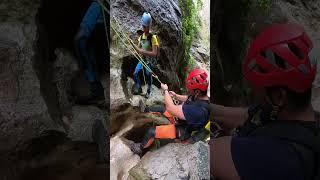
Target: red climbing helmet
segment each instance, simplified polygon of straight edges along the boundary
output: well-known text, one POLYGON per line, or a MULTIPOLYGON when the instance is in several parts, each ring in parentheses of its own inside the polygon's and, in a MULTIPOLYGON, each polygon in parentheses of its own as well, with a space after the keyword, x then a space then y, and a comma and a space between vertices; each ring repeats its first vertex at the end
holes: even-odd
POLYGON ((204 70, 200 69, 193 69, 189 74, 186 80, 186 86, 189 91, 198 89, 202 91, 206 91, 208 87, 207 74, 204 70))
POLYGON ((262 88, 279 86, 280 87, 286 87, 291 90, 296 92, 301 93, 311 88, 316 72, 316 67, 311 62, 309 58, 309 54, 313 46, 312 42, 302 27, 296 24, 274 24, 266 29, 261 33, 257 37, 251 44, 242 69, 244 76, 253 86, 262 88))

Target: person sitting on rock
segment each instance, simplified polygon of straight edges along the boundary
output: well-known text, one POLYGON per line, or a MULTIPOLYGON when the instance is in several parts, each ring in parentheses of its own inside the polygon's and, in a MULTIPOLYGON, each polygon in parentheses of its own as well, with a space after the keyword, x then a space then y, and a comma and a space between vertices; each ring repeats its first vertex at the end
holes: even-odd
POLYGON ((227 107, 214 104, 210 105, 212 121, 218 122, 225 130, 235 129, 235 136, 222 136, 211 140, 210 144, 211 158, 211 173, 215 178, 224 179, 232 179, 265 180, 270 179, 293 180, 311 180, 320 178, 319 162, 319 126, 318 119, 311 105, 311 94, 312 84, 316 74, 316 66, 310 59, 310 52, 313 47, 312 42, 302 27, 296 24, 273 24, 260 33, 251 44, 242 67, 244 77, 248 82, 257 98, 258 105, 247 107, 227 107))
POLYGON ((140 155, 143 149, 150 147, 154 140, 155 139, 174 139, 178 140, 182 142, 187 142, 191 137, 192 132, 200 130, 204 128, 208 121, 210 113, 209 110, 209 98, 207 95, 207 90, 208 86, 207 75, 205 71, 201 69, 193 69, 189 74, 186 81, 186 86, 189 95, 178 95, 172 91, 170 93, 166 84, 161 84, 161 87, 164 92, 164 98, 166 111, 167 111, 173 116, 178 117, 178 122, 167 125, 163 125, 154 127, 149 129, 144 138, 142 142, 138 143, 133 143, 131 146, 131 150, 135 153, 140 155), (176 98, 183 102, 181 105, 176 105, 173 103, 172 96, 176 96, 176 98))
MULTIPOLYGON (((86 79, 90 82, 90 95, 87 97, 82 97, 77 99, 77 103, 82 104, 97 104, 104 102, 105 97, 104 96, 104 89, 99 79, 97 69, 97 60, 93 43, 89 43, 90 39, 93 34, 94 30, 99 27, 104 27, 104 21, 102 9, 97 1, 93 0, 90 6, 87 10, 85 15, 82 20, 80 27, 75 37, 75 49, 77 56, 81 61, 80 63, 84 71, 86 79)), ((100 35, 106 35, 104 33, 100 35)))
MULTIPOLYGON (((153 67, 156 62, 156 58, 159 54, 158 53, 159 44, 158 41, 157 36, 149 32, 150 30, 152 20, 151 17, 150 13, 145 12, 142 17, 141 21, 143 29, 143 34, 139 37, 138 42, 139 40, 138 46, 134 44, 133 45, 136 51, 143 56, 143 59, 147 66, 152 70, 153 67)), ((151 72, 144 67, 143 66, 141 62, 139 62, 136 66, 134 73, 134 78, 135 84, 133 90, 133 94, 135 95, 140 94, 142 93, 141 82, 138 76, 140 71, 143 70, 144 76, 148 77, 147 78, 148 88, 145 97, 148 98, 150 97, 152 82, 152 72, 151 72)))

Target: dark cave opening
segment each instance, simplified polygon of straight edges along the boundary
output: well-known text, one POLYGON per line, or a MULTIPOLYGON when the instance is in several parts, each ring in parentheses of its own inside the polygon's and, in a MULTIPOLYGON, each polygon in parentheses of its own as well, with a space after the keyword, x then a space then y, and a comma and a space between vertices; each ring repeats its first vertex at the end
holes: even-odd
MULTIPOLYGON (((62 113, 59 108, 59 104, 57 96, 58 90, 53 81, 53 71, 54 73, 53 65, 56 58, 55 49, 62 48, 68 51, 75 57, 74 38, 79 28, 81 22, 92 0, 74 0, 66 1, 58 0, 54 1, 46 0, 42 0, 36 16, 36 20, 38 32, 35 60, 34 61, 34 65, 38 77, 40 81, 41 92, 47 104, 49 113, 53 120, 60 119, 62 113)), ((109 56, 109 52, 107 49, 107 41, 106 32, 104 26, 97 26, 89 40, 91 44, 95 44, 95 53, 97 62, 98 72, 100 77, 107 76, 109 68, 109 63, 107 60, 109 56)), ((80 78, 83 84, 88 84, 84 78, 80 78)), ((82 76, 83 72, 79 72, 82 76)))

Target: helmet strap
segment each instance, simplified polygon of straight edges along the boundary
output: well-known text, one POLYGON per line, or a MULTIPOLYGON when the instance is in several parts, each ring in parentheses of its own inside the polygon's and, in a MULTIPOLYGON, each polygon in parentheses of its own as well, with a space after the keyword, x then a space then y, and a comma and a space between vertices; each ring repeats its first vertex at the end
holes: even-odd
POLYGON ((267 108, 269 112, 268 111, 269 115, 269 119, 272 121, 277 120, 279 112, 280 112, 281 108, 281 106, 277 105, 274 103, 273 103, 272 99, 268 93, 267 98, 267 104, 268 108, 267 108))
POLYGON ((198 98, 199 94, 200 93, 198 89, 197 89, 193 90, 193 92, 194 96, 193 94, 194 98, 193 96, 194 99, 192 100, 196 100, 198 98))

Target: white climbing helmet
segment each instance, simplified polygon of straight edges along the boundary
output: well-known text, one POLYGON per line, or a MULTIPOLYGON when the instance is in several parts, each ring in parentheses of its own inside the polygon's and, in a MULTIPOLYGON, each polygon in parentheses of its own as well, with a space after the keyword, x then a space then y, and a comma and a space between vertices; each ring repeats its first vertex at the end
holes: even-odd
POLYGON ((150 26, 152 21, 150 13, 144 12, 142 18, 141 17, 141 22, 143 26, 150 26))

